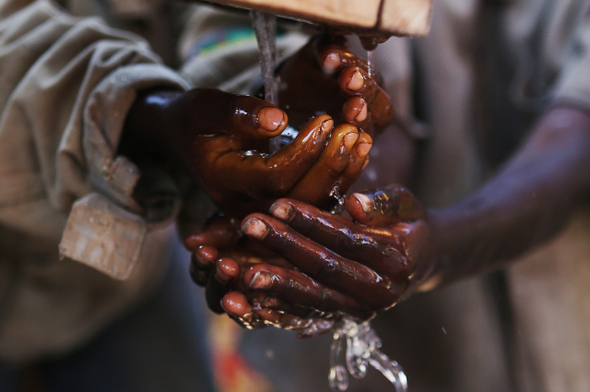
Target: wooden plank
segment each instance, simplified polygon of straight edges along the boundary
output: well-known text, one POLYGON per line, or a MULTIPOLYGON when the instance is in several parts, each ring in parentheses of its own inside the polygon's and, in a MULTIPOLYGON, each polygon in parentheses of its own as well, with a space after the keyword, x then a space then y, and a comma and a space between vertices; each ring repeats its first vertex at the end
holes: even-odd
POLYGON ((223 3, 232 3, 236 5, 252 9, 262 10, 280 15, 298 18, 315 22, 351 25, 367 28, 373 28, 377 25, 380 2, 382 0, 272 0, 214 0, 223 3))
POLYGON ((433 0, 384 0, 380 24, 379 29, 393 33, 397 35, 423 36, 427 35, 430 29, 432 6, 433 0))
POLYGON ((209 0, 211 2, 264 11, 288 17, 305 20, 316 23, 339 25, 343 25, 354 30, 376 29, 397 35, 423 36, 429 31, 432 0, 209 0), (383 1, 383 12, 381 20, 378 15, 383 1))

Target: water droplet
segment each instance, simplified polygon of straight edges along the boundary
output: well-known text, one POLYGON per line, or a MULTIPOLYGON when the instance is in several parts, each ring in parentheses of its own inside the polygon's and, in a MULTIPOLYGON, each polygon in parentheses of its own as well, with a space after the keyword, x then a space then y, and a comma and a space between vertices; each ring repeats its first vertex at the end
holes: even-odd
POLYGON ((335 207, 330 211, 332 214, 339 215, 344 211, 344 204, 345 200, 344 196, 340 193, 339 188, 340 183, 336 183, 338 184, 335 184, 331 191, 329 195, 329 197, 336 199, 337 203, 335 207))
POLYGON ((329 379, 329 384, 331 389, 339 391, 345 391, 348 387, 348 377, 345 369, 342 365, 338 365, 330 368, 329 379))

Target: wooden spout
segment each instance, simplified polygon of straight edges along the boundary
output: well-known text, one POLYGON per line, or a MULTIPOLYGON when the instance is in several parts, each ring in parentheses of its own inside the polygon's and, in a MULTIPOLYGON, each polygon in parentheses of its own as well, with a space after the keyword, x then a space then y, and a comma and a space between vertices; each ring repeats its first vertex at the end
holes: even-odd
POLYGON ((207 0, 216 3, 235 6, 263 11, 283 16, 306 20, 312 22, 342 27, 352 30, 371 30, 398 36, 424 36, 429 32, 431 16, 432 0, 207 0))

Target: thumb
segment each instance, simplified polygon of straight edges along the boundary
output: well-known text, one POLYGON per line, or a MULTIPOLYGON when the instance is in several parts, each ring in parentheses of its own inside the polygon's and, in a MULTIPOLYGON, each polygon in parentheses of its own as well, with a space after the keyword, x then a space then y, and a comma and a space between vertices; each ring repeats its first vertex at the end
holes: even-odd
POLYGON ((191 128, 199 134, 216 133, 220 131, 243 135, 255 139, 264 139, 278 135, 286 128, 288 121, 286 113, 277 107, 263 100, 251 96, 237 95, 214 89, 201 88, 192 90, 187 93, 190 104, 191 128))
POLYGON ((366 225, 375 226, 386 226, 395 224, 402 221, 413 221, 424 217, 424 212, 421 205, 412 193, 402 186, 396 185, 392 185, 380 189, 350 194, 345 198, 345 208, 356 222, 366 225))

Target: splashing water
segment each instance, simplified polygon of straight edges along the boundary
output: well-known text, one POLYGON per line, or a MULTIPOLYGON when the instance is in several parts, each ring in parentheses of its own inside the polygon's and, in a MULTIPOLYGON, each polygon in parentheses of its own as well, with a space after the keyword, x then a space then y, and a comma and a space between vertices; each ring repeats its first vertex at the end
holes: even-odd
POLYGON ((344 196, 340 193, 339 185, 340 187, 340 182, 337 182, 339 183, 335 184, 331 191, 329 195, 329 197, 333 198, 336 200, 336 204, 330 212, 331 213, 337 215, 341 215, 344 211, 344 204, 345 200, 344 196))
POLYGON ((397 362, 391 360, 379 350, 382 342, 370 326, 369 321, 359 324, 348 318, 343 318, 334 330, 330 356, 330 364, 329 383, 331 388, 336 391, 344 391, 348 388, 349 382, 348 373, 356 378, 364 378, 367 372, 368 365, 372 366, 383 374, 393 385, 396 392, 407 392, 407 377, 397 362))
MULTIPOLYGON (((278 106, 279 79, 274 76, 274 71, 277 61, 277 55, 275 35, 276 29, 276 17, 272 14, 251 10, 250 15, 251 21, 255 32, 260 53, 260 59, 261 71, 265 92, 264 97, 266 101, 278 106)), ((281 136, 276 136, 270 140, 270 152, 273 153, 279 149, 281 144, 281 136)))
MULTIPOLYGON (((349 384, 348 373, 357 378, 364 378, 366 374, 368 365, 372 366, 383 374, 394 386, 396 392, 407 392, 407 377, 397 362, 391 360, 379 349, 382 345, 380 339, 367 321, 360 324, 350 318, 345 317, 334 325, 333 332, 333 341, 331 345, 330 360, 329 385, 334 391, 345 391, 349 384)), ((337 200, 337 204, 330 213, 340 215, 344 209, 344 199, 339 190, 339 184, 336 184, 329 195, 337 200)))

